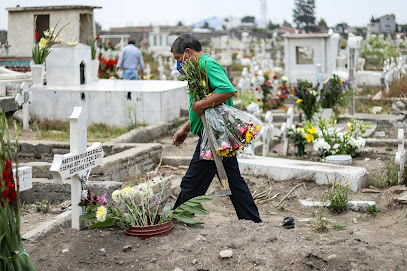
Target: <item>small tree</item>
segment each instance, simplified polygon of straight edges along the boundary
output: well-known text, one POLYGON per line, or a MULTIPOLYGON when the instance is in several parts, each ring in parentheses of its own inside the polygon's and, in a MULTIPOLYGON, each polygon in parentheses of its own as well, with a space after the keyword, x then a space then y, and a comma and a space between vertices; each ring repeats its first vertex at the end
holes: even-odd
POLYGON ((255 23, 255 17, 253 16, 246 16, 242 18, 241 21, 243 23, 255 23))
POLYGON ((295 7, 293 11, 293 21, 298 26, 296 27, 304 29, 307 33, 315 27, 315 19, 316 21, 315 12, 315 0, 295 0, 295 7))
POLYGON ((267 29, 272 30, 280 27, 280 25, 279 24, 275 24, 270 20, 267 26, 267 29))

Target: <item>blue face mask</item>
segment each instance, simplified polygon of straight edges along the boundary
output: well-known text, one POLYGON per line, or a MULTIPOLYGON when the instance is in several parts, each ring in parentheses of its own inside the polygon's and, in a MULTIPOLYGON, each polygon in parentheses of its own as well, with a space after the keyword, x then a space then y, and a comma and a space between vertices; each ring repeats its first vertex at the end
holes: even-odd
POLYGON ((177 61, 177 70, 181 73, 179 74, 184 75, 183 71, 182 70, 182 66, 180 66, 184 64, 185 53, 184 51, 183 57, 183 61, 177 61))

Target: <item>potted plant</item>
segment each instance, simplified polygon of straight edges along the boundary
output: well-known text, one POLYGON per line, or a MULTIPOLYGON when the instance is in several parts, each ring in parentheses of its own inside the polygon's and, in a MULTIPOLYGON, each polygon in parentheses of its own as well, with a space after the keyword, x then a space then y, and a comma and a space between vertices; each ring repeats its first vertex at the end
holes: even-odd
POLYGON ((161 189, 156 194, 150 186, 152 182, 151 178, 147 176, 147 181, 135 187, 126 187, 120 190, 117 190, 112 193, 113 202, 109 204, 106 198, 106 193, 99 197, 96 195, 92 196, 89 190, 85 190, 81 201, 79 205, 84 206, 86 210, 86 214, 80 217, 84 221, 92 223, 90 228, 117 226, 123 229, 126 234, 132 236, 136 236, 142 239, 146 239, 152 237, 161 236, 169 234, 173 227, 173 220, 179 220, 193 227, 203 223, 193 218, 194 214, 208 214, 201 204, 212 200, 212 198, 207 196, 202 196, 196 197, 184 203, 174 210, 171 210, 170 204, 163 202, 163 197, 170 186, 170 181, 171 177, 166 177, 164 173, 162 176, 161 189), (165 204, 164 208, 160 208, 165 204))
POLYGON ((332 78, 325 83, 324 84, 320 94, 320 104, 323 111, 321 114, 320 118, 328 119, 332 117, 332 112, 338 113, 338 107, 342 108, 348 104, 348 99, 352 96, 352 91, 353 90, 349 89, 350 83, 349 81, 344 81, 338 76, 334 74, 332 78))
POLYGON ((297 103, 298 104, 298 108, 304 112, 305 118, 308 121, 312 121, 314 114, 318 112, 318 94, 316 90, 311 83, 305 80, 305 81, 298 80, 298 83, 293 85, 293 88, 294 94, 297 98, 296 104, 297 103))
MULTIPOLYGON (((2 176, 0 180, 0 266, 1 270, 17 271, 20 270, 35 271, 35 268, 29 255, 25 252, 20 232, 20 214, 19 191, 19 185, 18 174, 13 174, 13 169, 12 160, 15 159, 15 169, 18 169, 17 156, 17 148, 12 149, 10 145, 10 141, 7 122, 4 109, 0 117, 0 137, 2 154, 0 157, 0 169, 2 173, 2 176)), ((15 123, 15 134, 18 135, 17 127, 15 123)), ((18 146, 18 138, 16 138, 15 146, 18 146)))
POLYGON ((99 65, 99 61, 96 57, 97 51, 97 41, 100 39, 98 35, 94 40, 90 40, 87 42, 90 47, 91 51, 92 67, 92 78, 93 80, 97 80, 98 78, 99 65))
POLYGON ((314 127, 308 129, 310 132, 307 133, 305 129, 300 125, 297 125, 295 128, 291 127, 288 132, 289 137, 297 148, 297 152, 298 156, 302 156, 306 154, 305 147, 306 144, 311 142, 314 140, 314 136, 311 134, 316 131, 314 127))
MULTIPOLYGON (((44 36, 39 41, 40 42, 35 43, 32 50, 33 64, 30 65, 34 85, 42 85, 44 78, 44 64, 46 57, 50 54, 52 46, 56 43, 61 43, 62 39, 59 36, 60 32, 70 23, 65 24, 57 33, 56 29, 61 19, 60 18, 53 29, 44 31, 44 36)), ((34 21, 35 29, 35 38, 37 42, 39 38, 36 25, 37 16, 36 16, 34 21)))

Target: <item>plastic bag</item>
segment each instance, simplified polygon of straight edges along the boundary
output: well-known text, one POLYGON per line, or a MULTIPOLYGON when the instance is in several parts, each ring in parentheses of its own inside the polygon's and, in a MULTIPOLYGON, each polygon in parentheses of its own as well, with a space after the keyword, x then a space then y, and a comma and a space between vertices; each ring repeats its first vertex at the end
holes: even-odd
MULTIPOLYGON (((213 141, 216 154, 222 157, 234 156, 238 150, 245 148, 255 137, 260 130, 262 125, 260 120, 248 113, 227 105, 223 104, 205 110, 205 116, 207 123, 210 128, 209 135, 213 141)), ((201 150, 200 155, 202 159, 209 160, 213 160, 213 154, 211 151, 209 141, 207 137, 208 133, 204 129, 201 145, 201 150)))

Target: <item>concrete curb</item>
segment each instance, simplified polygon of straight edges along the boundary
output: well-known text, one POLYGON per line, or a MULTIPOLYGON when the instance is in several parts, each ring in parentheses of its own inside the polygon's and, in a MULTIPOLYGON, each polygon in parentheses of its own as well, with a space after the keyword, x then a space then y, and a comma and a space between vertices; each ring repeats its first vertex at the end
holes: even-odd
POLYGON ((63 227, 71 221, 72 213, 71 207, 68 208, 70 209, 60 214, 53 219, 45 222, 36 228, 26 233, 21 237, 24 239, 31 240, 35 240, 44 238, 47 235, 55 231, 60 227, 63 227))

